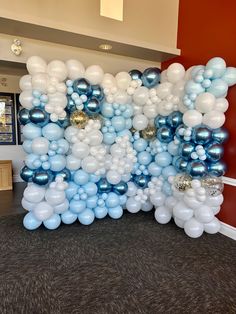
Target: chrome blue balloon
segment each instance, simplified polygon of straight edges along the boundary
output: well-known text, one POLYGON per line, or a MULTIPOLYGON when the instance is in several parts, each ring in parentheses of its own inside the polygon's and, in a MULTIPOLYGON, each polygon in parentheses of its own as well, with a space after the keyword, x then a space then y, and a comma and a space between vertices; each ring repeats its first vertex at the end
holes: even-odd
POLYGON ((180 143, 179 150, 179 155, 185 159, 186 160, 190 160, 191 158, 191 153, 194 152, 195 148, 195 145, 193 143, 189 142, 185 142, 181 144, 180 143))
POLYGON ((173 161, 173 163, 177 171, 181 172, 185 172, 187 167, 188 163, 186 160, 181 157, 179 157, 174 160, 176 161, 173 161))
POLYGON ((187 170, 186 168, 188 174, 195 178, 199 178, 205 175, 206 175, 208 169, 207 166, 206 162, 199 160, 192 160, 194 161, 190 161, 187 166, 187 170))
POLYGON ((67 112, 67 116, 63 119, 60 119, 56 122, 60 127, 65 129, 67 127, 70 125, 70 116, 67 112))
POLYGON ((133 180, 137 186, 139 186, 141 188, 147 188, 148 186, 148 182, 149 182, 151 177, 146 175, 140 174, 142 175, 135 175, 133 176, 133 180))
POLYGON ((212 133, 211 129, 206 126, 202 125, 199 126, 194 128, 192 134, 192 139, 194 143, 200 145, 204 145, 210 142, 212 138, 212 133))
POLYGON ((146 69, 145 70, 142 75, 141 79, 143 83, 144 86, 148 88, 152 88, 156 86, 160 81, 160 75, 161 71, 160 69, 155 67, 151 67, 146 69))
POLYGON ((122 195, 126 193, 128 189, 128 186, 126 182, 122 181, 121 180, 118 184, 114 185, 112 190, 114 190, 112 191, 119 195, 122 195))
POLYGON ((129 74, 131 76, 132 80, 136 80, 140 79, 141 81, 142 73, 142 72, 138 70, 134 69, 130 71, 129 74))
POLYGON ((67 96, 67 101, 66 112, 67 110, 70 114, 71 113, 76 110, 76 106, 72 98, 70 97, 72 96, 67 96))
POLYGON ((106 178, 102 178, 97 182, 98 192, 99 194, 106 193, 108 193, 112 191, 112 185, 108 182, 106 178))
POLYGON ((180 125, 182 124, 182 118, 183 114, 182 113, 178 111, 175 111, 171 113, 167 118, 167 123, 170 127, 175 128, 176 128, 180 125))
POLYGON ((63 169, 63 170, 59 172, 56 172, 53 174, 58 175, 59 175, 63 177, 64 181, 68 181, 67 182, 71 181, 71 172, 66 168, 63 169))
POLYGON ((208 168, 209 174, 215 176, 219 177, 224 175, 227 169, 227 168, 226 164, 222 161, 219 161, 215 163, 210 163, 208 164, 208 168))
POLYGON ((34 108, 29 111, 29 118, 32 123, 37 124, 37 125, 42 127, 49 123, 49 118, 49 113, 48 113, 44 110, 40 108, 34 108))
POLYGON ((23 108, 19 111, 18 115, 18 119, 20 123, 20 124, 25 125, 30 122, 29 117, 29 110, 25 108, 23 108))
POLYGON ((41 170, 36 170, 34 173, 32 180, 35 184, 41 185, 45 185, 53 181, 54 177, 54 176, 50 170, 43 170, 39 169, 41 170))
POLYGON ((75 92, 76 92, 80 95, 84 95, 89 96, 92 94, 92 88, 89 82, 85 78, 81 78, 76 80, 75 80, 73 84, 73 88, 75 92))
POLYGON ((167 122, 167 118, 168 117, 159 115, 155 118, 154 123, 156 128, 161 128, 162 126, 166 126, 167 122))
POLYGON ((85 103, 84 104, 84 108, 85 112, 89 115, 92 115, 100 112, 100 103, 98 99, 93 97, 94 98, 87 99, 89 100, 85 103))
POLYGON ((174 136, 173 130, 169 127, 167 126, 163 126, 157 130, 157 137, 160 142, 167 143, 171 142, 173 140, 174 136))
POLYGON ((104 98, 104 94, 103 90, 100 85, 96 84, 97 85, 92 85, 92 97, 96 98, 97 100, 101 102, 104 98))
POLYGON ((208 160, 212 162, 216 162, 220 160, 223 156, 224 152, 224 149, 222 145, 218 143, 213 142, 213 143, 208 144, 205 148, 207 157, 207 161, 208 160))
POLYGON ((214 129, 212 132, 212 136, 213 140, 218 142, 219 143, 223 143, 228 140, 229 135, 228 131, 224 128, 217 128, 219 129, 214 129))
POLYGON ((34 174, 34 170, 31 169, 26 166, 24 166, 21 170, 21 171, 20 175, 22 179, 26 182, 31 182, 34 174))

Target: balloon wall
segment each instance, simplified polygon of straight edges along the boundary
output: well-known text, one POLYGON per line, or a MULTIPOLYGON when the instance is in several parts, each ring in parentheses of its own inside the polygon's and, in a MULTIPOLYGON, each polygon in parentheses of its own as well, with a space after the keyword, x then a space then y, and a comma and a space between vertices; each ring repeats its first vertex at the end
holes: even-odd
POLYGON ((114 219, 120 218, 125 210, 131 213, 155 210, 154 217, 158 223, 166 224, 173 218, 177 226, 183 229, 188 236, 196 238, 202 235, 204 231, 211 234, 217 233, 221 225, 215 215, 219 212, 223 199, 223 185, 222 180, 226 167, 222 159, 224 150, 222 145, 229 135, 223 127, 225 120, 225 112, 229 105, 226 99, 228 88, 236 83, 236 68, 226 66, 225 61, 218 57, 209 60, 206 66, 198 65, 187 70, 179 63, 172 63, 168 69, 162 72, 157 68, 148 68, 143 73, 136 69, 116 74, 105 73, 99 65, 92 65, 85 69, 82 63, 76 60, 69 60, 65 62, 54 60, 47 64, 43 59, 37 56, 31 56, 27 62, 28 75, 23 76, 20 81, 20 102, 23 108, 19 113, 19 119, 23 127, 24 142, 23 147, 27 155, 21 174, 22 179, 28 183, 21 204, 28 212, 24 218, 23 225, 31 231, 42 225, 49 229, 56 229, 62 224, 71 224, 78 220, 81 224, 88 225, 95 220, 109 216, 114 219))

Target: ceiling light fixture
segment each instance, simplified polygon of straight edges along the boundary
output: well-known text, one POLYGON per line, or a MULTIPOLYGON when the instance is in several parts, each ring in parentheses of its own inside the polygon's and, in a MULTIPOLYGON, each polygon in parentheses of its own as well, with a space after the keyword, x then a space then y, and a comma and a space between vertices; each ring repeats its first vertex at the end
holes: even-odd
POLYGON ((108 44, 101 44, 100 46, 99 44, 99 49, 104 50, 106 50, 107 51, 112 49, 112 45, 108 44))

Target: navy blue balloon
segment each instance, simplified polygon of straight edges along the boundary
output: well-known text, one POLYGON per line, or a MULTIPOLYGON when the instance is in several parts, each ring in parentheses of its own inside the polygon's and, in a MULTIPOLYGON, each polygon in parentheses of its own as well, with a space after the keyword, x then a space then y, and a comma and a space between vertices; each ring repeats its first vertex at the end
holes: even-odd
POLYGON ((71 172, 66 168, 65 167, 62 171, 54 173, 55 175, 59 175, 63 177, 64 181, 68 181, 67 182, 71 181, 71 172))
POLYGON ((131 76, 132 80, 136 80, 140 79, 141 81, 142 73, 142 72, 138 70, 134 69, 130 71, 129 74, 131 76))
POLYGON ((227 169, 226 165, 223 161, 219 161, 214 163, 209 163, 208 166, 208 170, 210 175, 216 176, 219 177, 224 175, 227 169))
POLYGON ((119 195, 122 195, 126 193, 128 189, 128 186, 126 182, 122 181, 119 182, 119 183, 113 186, 113 192, 114 192, 119 195))
POLYGON ((35 184, 41 185, 45 185, 53 181, 54 177, 51 171, 50 170, 46 170, 41 169, 37 170, 34 173, 32 180, 35 184))
POLYGON ((146 69, 145 70, 142 75, 141 79, 143 83, 144 86, 148 88, 152 88, 156 86, 160 81, 160 75, 161 71, 160 69, 155 67, 151 67, 146 69))
POLYGON ((181 157, 179 157, 175 160, 174 165, 175 167, 178 172, 185 172, 187 168, 188 162, 184 159, 181 157))
POLYGON ((92 85, 92 97, 96 98, 97 100, 101 102, 104 98, 104 94, 103 90, 100 85, 96 84, 97 85, 92 85))
POLYGON ((194 152, 195 146, 193 143, 189 142, 183 142, 185 143, 181 143, 179 147, 179 155, 185 159, 186 160, 190 160, 191 158, 191 153, 194 152))
POLYGON ((141 174, 142 175, 134 175, 133 178, 134 183, 141 188, 147 188, 148 186, 148 184, 150 180, 150 176, 145 175, 141 174))
POLYGON ((207 157, 207 161, 208 160, 212 162, 216 162, 220 160, 223 156, 224 152, 224 148, 223 147, 220 143, 214 142, 209 144, 205 147, 207 157))
POLYGON ((200 145, 204 145, 210 142, 212 138, 212 133, 211 129, 206 126, 202 125, 201 125, 194 128, 192 134, 192 139, 194 143, 200 145))
POLYGON ((75 80, 73 84, 73 88, 75 92, 76 92, 80 95, 84 95, 83 94, 89 97, 92 93, 92 88, 89 82, 85 78, 82 78, 75 80))
POLYGON ((26 166, 24 166, 21 170, 21 171, 20 175, 22 179, 26 182, 31 182, 34 174, 34 170, 31 169, 26 166))
POLYGON ((161 128, 162 126, 166 126, 167 124, 167 117, 165 116, 159 115, 155 118, 154 123, 156 128, 161 128))
POLYGON ((218 142, 219 143, 223 143, 227 140, 229 136, 228 131, 224 128, 217 128, 219 129, 214 129, 212 132, 212 136, 213 140, 218 142))
POLYGON ((29 110, 25 108, 23 108, 19 111, 18 115, 18 119, 20 123, 20 124, 25 125, 30 122, 29 117, 29 110))
POLYGON ((70 97, 72 96, 67 96, 67 102, 66 111, 70 113, 71 113, 76 110, 76 106, 72 98, 70 97))
POLYGON ((157 137, 160 142, 167 143, 171 142, 173 139, 174 135, 173 131, 170 127, 166 126, 163 126, 157 130, 157 137))
POLYGON ((94 98, 90 98, 85 104, 84 102, 84 108, 85 112, 89 115, 91 115, 99 113, 101 108, 100 107, 100 103, 98 99, 94 98))
POLYGON ((188 174, 195 178, 199 178, 204 176, 205 175, 206 175, 208 168, 206 162, 199 160, 193 160, 188 163, 187 169, 186 169, 188 174))
POLYGON ((108 193, 112 191, 112 185, 108 182, 106 178, 102 178, 97 182, 98 192, 98 193, 102 194, 103 193, 108 193))
POLYGON ((44 109, 38 108, 34 108, 29 111, 29 118, 31 122, 37 125, 42 127, 49 123, 49 113, 47 113, 44 109))
POLYGON ((170 127, 175 128, 176 128, 180 125, 182 124, 182 118, 183 114, 182 113, 178 111, 175 111, 171 113, 167 118, 167 123, 170 127))

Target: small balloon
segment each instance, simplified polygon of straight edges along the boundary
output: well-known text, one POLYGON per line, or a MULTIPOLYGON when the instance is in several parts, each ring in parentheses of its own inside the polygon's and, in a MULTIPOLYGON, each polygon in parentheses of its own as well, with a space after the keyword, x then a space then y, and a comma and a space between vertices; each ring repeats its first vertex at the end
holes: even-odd
POLYGON ((225 163, 223 161, 219 161, 214 163, 209 163, 208 168, 210 174, 214 176, 219 177, 223 176, 225 173, 227 168, 225 163))
POLYGON ((221 177, 210 176, 206 176, 201 179, 201 186, 205 188, 208 195, 212 196, 216 196, 222 193, 224 188, 224 184, 221 177))
POLYGON ((99 194, 106 193, 107 193, 111 192, 112 188, 112 185, 108 182, 106 178, 102 178, 97 182, 98 192, 99 194))
POLYGON ((222 145, 216 142, 215 144, 214 142, 209 144, 205 147, 205 148, 207 159, 208 160, 212 162, 216 162, 220 160, 222 157, 224 153, 224 149, 222 145))
POLYGON ((203 176, 207 173, 207 166, 205 162, 199 160, 195 161, 196 160, 189 162, 187 168, 187 173, 191 175, 192 177, 199 178, 203 176))
POLYGON ((20 175, 22 179, 26 182, 31 182, 34 174, 34 170, 31 169, 26 166, 24 166, 21 171, 20 175))
POLYGON ((148 126, 148 127, 141 131, 140 133, 142 138, 149 140, 151 140, 155 138, 156 136, 157 129, 153 126, 148 126))
POLYGON ((171 113, 167 118, 167 123, 170 127, 175 128, 177 128, 180 124, 181 126, 182 120, 183 113, 182 115, 182 113, 178 111, 175 111, 171 113))
POLYGON ((190 188, 191 188, 191 182, 192 180, 190 176, 184 173, 180 173, 182 174, 177 174, 174 179, 174 185, 177 190, 181 192, 183 192, 190 188))
POLYGON ((161 128, 162 126, 166 126, 167 122, 167 118, 168 117, 159 115, 155 118, 154 123, 156 127, 157 128, 161 128))
POLYGON ((93 97, 94 98, 90 98, 84 105, 84 108, 85 112, 89 115, 98 114, 96 113, 100 112, 100 103, 98 99, 93 97))
POLYGON ((25 108, 23 108, 19 111, 18 116, 18 117, 20 124, 25 125, 30 122, 29 117, 29 110, 25 108))
POLYGON ((96 84, 98 85, 92 85, 92 97, 97 99, 100 103, 104 98, 104 94, 103 89, 99 86, 101 85, 96 84))
POLYGON ((228 140, 229 135, 228 131, 224 128, 217 128, 219 129, 214 129, 212 132, 212 136, 213 140, 217 141, 219 143, 223 143, 228 140))
POLYGON ((128 186, 126 182, 122 181, 121 180, 118 184, 114 185, 112 190, 114 190, 112 191, 119 195, 122 195, 126 193, 128 189, 128 186))
POLYGON ((209 143, 212 138, 212 133, 211 129, 206 126, 202 125, 199 126, 194 128, 193 127, 192 138, 192 139, 194 143, 200 145, 204 145, 208 143, 209 143))
POLYGON ((159 141, 164 143, 168 143, 172 141, 174 136, 173 132, 171 128, 167 126, 163 126, 157 130, 157 137, 159 141))
POLYGON ((139 80, 137 79, 141 80, 142 74, 142 72, 138 70, 134 69, 130 71, 129 74, 130 75, 132 80, 139 80))
POLYGON ((77 110, 73 112, 70 118, 70 121, 72 125, 77 127, 81 129, 85 127, 89 119, 87 115, 84 112, 77 110))
POLYGON ((148 183, 150 180, 150 176, 141 174, 142 175, 135 175, 134 174, 133 179, 135 183, 135 184, 141 188, 146 188, 148 187, 148 183))

